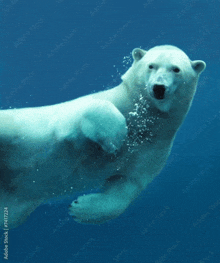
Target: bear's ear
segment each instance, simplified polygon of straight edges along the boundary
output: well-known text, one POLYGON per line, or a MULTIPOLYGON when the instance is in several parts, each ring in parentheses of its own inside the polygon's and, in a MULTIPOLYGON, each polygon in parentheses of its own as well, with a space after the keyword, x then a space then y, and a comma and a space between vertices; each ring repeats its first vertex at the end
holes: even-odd
POLYGON ((139 61, 146 53, 146 51, 142 49, 138 48, 134 48, 136 49, 133 49, 132 54, 132 56, 135 61, 139 61))
POLYGON ((196 74, 200 74, 206 67, 206 63, 204 61, 198 60, 193 61, 191 62, 193 69, 198 73, 196 74))

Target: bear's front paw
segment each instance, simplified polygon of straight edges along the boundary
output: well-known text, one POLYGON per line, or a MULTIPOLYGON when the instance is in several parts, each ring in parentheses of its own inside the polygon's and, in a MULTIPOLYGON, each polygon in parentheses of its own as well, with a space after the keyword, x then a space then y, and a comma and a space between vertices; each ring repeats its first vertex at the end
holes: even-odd
POLYGON ((125 139, 127 134, 127 130, 126 121, 124 117, 120 112, 111 102, 99 100, 93 100, 88 106, 85 111, 82 117, 81 122, 81 130, 85 137, 88 138, 97 143, 103 148, 103 150, 109 153, 113 153, 121 147, 125 139))
POLYGON ((80 196, 77 200, 73 201, 69 209, 69 214, 73 217, 75 221, 79 223, 92 224, 101 224, 120 215, 120 214, 125 210, 120 207, 120 205, 113 201, 108 198, 101 193, 96 193, 98 194, 92 194, 80 196))

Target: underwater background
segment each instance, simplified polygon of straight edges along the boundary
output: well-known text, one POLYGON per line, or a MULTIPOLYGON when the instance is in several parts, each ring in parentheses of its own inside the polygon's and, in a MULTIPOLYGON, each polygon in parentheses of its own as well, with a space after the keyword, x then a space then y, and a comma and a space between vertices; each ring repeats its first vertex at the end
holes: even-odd
POLYGON ((220 263, 220 15, 220 0, 214 0, 151 0, 127 1, 105 0, 0 0, 0 65, 1 69, 0 84, 0 103, 2 109, 40 106, 59 103, 88 94, 116 86, 120 83, 120 77, 132 64, 131 51, 136 47, 148 49, 156 45, 171 44, 181 48, 193 60, 205 60, 207 67, 199 81, 198 88, 190 112, 178 133, 170 156, 166 166, 163 170, 131 206, 118 218, 102 225, 82 225, 75 222, 68 214, 68 206, 70 202, 50 202, 37 208, 23 225, 9 231, 9 259, 4 261, 4 232, 0 230, 0 262, 21 263, 110 263, 114 262, 131 263, 186 263, 205 262, 220 263))

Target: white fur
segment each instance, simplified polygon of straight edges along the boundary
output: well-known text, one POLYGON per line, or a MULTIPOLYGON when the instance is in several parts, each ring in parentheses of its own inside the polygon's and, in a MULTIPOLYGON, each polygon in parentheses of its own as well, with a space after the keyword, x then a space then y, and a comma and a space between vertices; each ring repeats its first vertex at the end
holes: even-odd
MULTIPOLYGON (((132 53, 134 61, 131 67, 122 77, 123 82, 118 86, 112 89, 82 97, 72 101, 51 106, 0 111, 0 211, 7 206, 9 211, 9 228, 15 227, 22 223, 33 210, 42 203, 52 198, 63 198, 77 192, 100 187, 100 193, 83 195, 71 204, 69 212, 77 222, 98 224, 103 223, 120 215, 138 195, 153 179, 162 169, 169 155, 176 133, 183 121, 191 105, 200 73, 205 69, 205 63, 201 61, 191 61, 184 52, 174 46, 158 46, 147 51, 140 49, 134 49, 132 53), (166 87, 163 99, 156 99, 154 84, 166 87), (174 72, 175 67, 179 68, 181 72, 174 72), (150 64, 154 68, 149 68, 150 64)), ((0 224, 3 226, 3 212, 0 212, 0 224)))

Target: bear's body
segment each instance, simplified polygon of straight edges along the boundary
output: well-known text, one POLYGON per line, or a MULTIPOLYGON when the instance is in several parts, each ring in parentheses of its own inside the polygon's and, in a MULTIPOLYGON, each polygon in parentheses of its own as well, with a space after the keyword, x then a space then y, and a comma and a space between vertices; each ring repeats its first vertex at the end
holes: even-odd
POLYGON ((205 63, 201 61, 190 61, 183 51, 173 46, 159 46, 146 51, 139 49, 134 49, 132 53, 134 62, 130 69, 122 76, 123 83, 112 89, 82 97, 72 101, 51 106, 0 111, 0 225, 3 226, 4 217, 3 215, 4 207, 8 207, 8 227, 12 228, 21 224, 36 207, 52 198, 62 198, 76 192, 88 190, 99 187, 102 192, 81 196, 71 204, 69 213, 74 216, 77 222, 86 223, 102 223, 121 214, 138 195, 154 178, 162 169, 169 155, 177 131, 184 119, 190 107, 196 88, 199 75, 205 68, 205 63))

